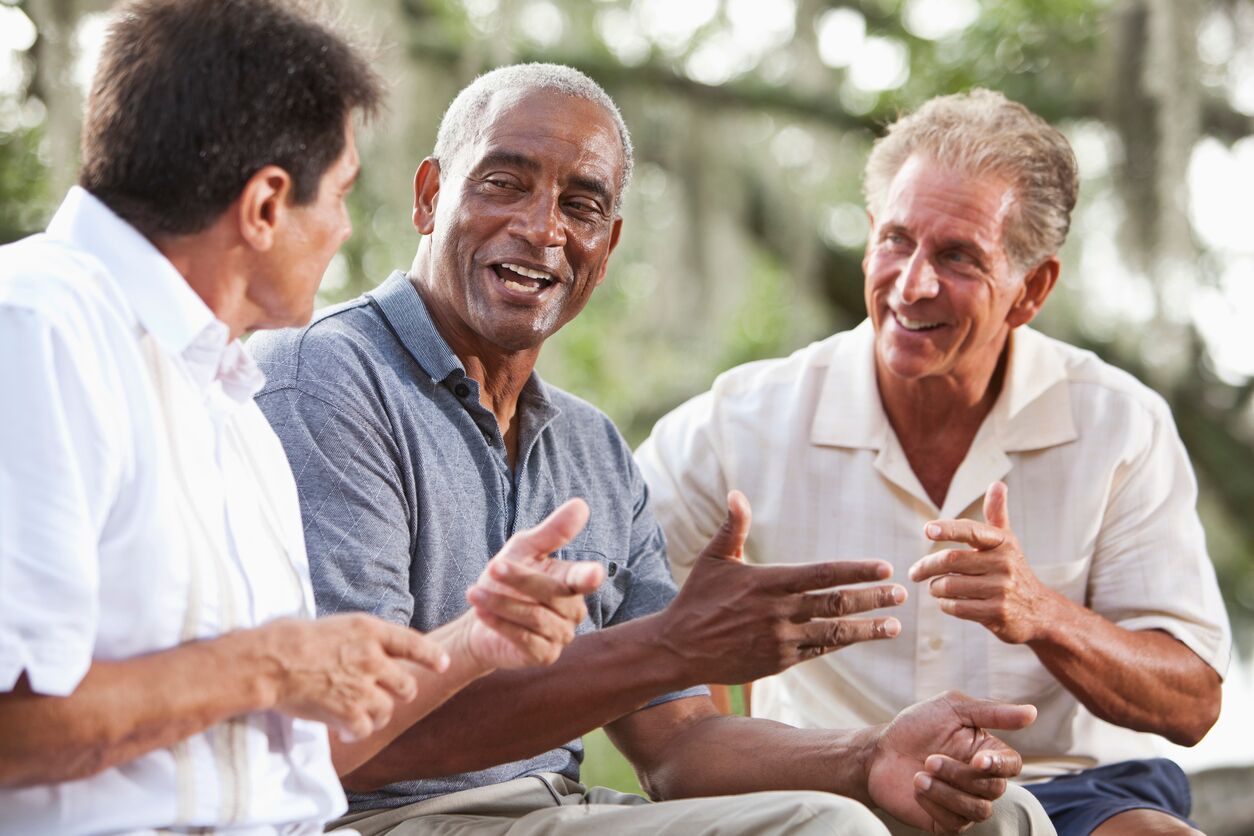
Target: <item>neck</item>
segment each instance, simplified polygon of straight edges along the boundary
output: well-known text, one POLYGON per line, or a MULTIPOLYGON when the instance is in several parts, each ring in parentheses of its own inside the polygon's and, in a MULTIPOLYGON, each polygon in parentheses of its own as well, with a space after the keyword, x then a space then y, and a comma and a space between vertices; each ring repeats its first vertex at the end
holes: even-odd
POLYGON ((194 236, 162 237, 151 239, 153 244, 169 260, 218 320, 227 325, 232 340, 259 326, 262 316, 260 309, 249 299, 246 272, 235 268, 241 254, 233 244, 222 239, 216 226, 194 236))
POLYGON ((422 299, 437 331, 461 361, 467 375, 480 385, 480 403, 495 415, 503 435, 509 435, 521 392, 531 375, 539 356, 541 346, 517 351, 509 351, 486 340, 474 332, 459 318, 451 314, 446 306, 441 305, 425 276, 417 270, 412 270, 408 277, 422 299))

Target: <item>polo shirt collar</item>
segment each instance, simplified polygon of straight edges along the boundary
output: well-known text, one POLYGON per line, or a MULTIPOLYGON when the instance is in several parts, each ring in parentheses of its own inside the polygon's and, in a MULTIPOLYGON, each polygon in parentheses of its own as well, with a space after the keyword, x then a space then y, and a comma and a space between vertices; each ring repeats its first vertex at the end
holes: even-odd
POLYGON ((114 287, 123 296, 141 326, 167 355, 181 357, 191 378, 204 390, 216 379, 230 398, 241 403, 248 401, 264 385, 264 376, 238 340, 230 341, 228 327, 219 320, 168 259, 148 239, 85 189, 75 186, 71 188, 48 226, 48 234, 93 255, 104 267, 114 287))
MULTIPOLYGON (((955 517, 986 490, 989 483, 1007 474, 1011 465, 1008 453, 1043 449, 1073 441, 1078 437, 1071 410, 1065 361, 1050 339, 1023 326, 1011 332, 1005 382, 996 403, 972 443, 972 447, 952 481, 942 514, 955 517)), ((811 444, 879 451, 875 467, 893 482, 928 505, 932 504, 912 471, 884 413, 875 374, 874 331, 869 320, 865 320, 844 339, 838 341, 829 362, 811 429, 811 444)))
MULTIPOLYGON (((397 270, 367 295, 374 300, 402 344, 435 384, 466 379, 464 365, 437 329, 421 297, 405 272, 397 270)), ((547 387, 534 370, 519 396, 520 411, 523 407, 537 419, 537 432, 560 413, 560 408, 552 402, 547 387)), ((477 396, 477 384, 467 377, 468 384, 475 386, 477 396)))

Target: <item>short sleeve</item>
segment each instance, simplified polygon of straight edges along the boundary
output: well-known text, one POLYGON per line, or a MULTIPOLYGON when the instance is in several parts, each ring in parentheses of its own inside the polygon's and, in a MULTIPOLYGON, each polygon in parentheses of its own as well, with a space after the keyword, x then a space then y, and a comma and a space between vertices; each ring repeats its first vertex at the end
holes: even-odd
POLYGON ((255 399, 283 444, 297 485, 313 588, 319 615, 362 611, 408 627, 415 603, 410 587, 410 509, 402 491, 399 455, 391 438, 367 414, 293 386, 264 391, 255 399))
POLYGON ((84 368, 84 350, 40 313, 18 306, 0 306, 0 468, 0 691, 10 691, 24 671, 34 692, 60 696, 71 694, 90 666, 99 616, 99 541, 121 478, 117 443, 108 425, 109 407, 96 399, 84 368))
POLYGON ((636 460, 648 486, 653 512, 665 534, 670 562, 676 579, 684 580, 701 551, 717 531, 725 516, 728 482, 716 441, 714 421, 714 393, 708 392, 687 402, 660 420, 649 437, 636 451, 636 460))
POLYGON ((1187 455, 1165 404, 1155 400, 1145 423, 1135 422, 1130 449, 1136 450, 1117 470, 1096 546, 1089 581, 1089 607, 1128 630, 1161 629, 1181 641, 1223 676, 1227 670, 1231 649, 1230 628, 1214 571, 1205 546, 1205 535, 1196 511, 1197 487, 1187 455))

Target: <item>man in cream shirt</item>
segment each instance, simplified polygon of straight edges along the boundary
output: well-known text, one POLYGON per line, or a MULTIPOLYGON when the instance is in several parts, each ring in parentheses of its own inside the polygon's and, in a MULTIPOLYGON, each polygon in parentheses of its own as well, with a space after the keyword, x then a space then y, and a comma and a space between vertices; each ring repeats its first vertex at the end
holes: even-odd
POLYGON ((71 190, 45 233, 0 249, 0 725, 0 834, 57 834, 187 832, 315 834, 346 805, 337 774, 351 771, 458 689, 492 670, 553 661, 586 613, 582 597, 601 581, 599 567, 544 558, 579 531, 588 511, 578 500, 508 543, 467 594, 473 609, 425 636, 365 614, 316 621, 296 492, 282 447, 252 399, 264 380, 238 338, 249 330, 307 322, 318 280, 350 229, 344 200, 359 167, 351 119, 377 106, 381 90, 367 63, 338 35, 293 5, 270 0, 138 0, 118 9, 86 109, 80 186, 71 190))
POLYGON ((668 540, 670 560, 680 574, 721 520, 722 496, 739 488, 752 502, 754 518, 746 560, 886 559, 918 586, 905 606, 897 642, 857 646, 760 681, 752 689, 752 714, 808 727, 844 727, 881 722, 905 705, 949 688, 1037 706, 1037 723, 1005 737, 1024 755, 1023 779, 1061 778, 1031 785, 1062 833, 1189 833, 1187 781, 1176 765, 1155 758, 1154 733, 1184 744, 1196 743, 1214 722, 1230 648, 1229 629, 1195 509, 1196 483, 1165 402, 1141 384, 1091 355, 1026 328, 1053 287, 1078 185, 1074 158, 1063 135, 1018 105, 986 91, 937 99, 895 124, 873 150, 865 175, 871 227, 864 264, 869 321, 782 359, 745 365, 721 376, 710 390, 663 418, 637 454, 668 540))

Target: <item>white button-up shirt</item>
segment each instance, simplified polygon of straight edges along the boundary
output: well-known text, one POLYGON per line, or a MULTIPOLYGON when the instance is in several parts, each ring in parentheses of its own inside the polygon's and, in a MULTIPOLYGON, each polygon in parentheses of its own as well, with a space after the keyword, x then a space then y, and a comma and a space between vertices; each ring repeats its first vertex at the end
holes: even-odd
MULTIPOLYGON (((94 660, 120 660, 286 616, 309 615, 314 611, 295 487, 282 447, 252 399, 264 380, 244 349, 153 245, 85 191, 74 188, 44 233, 0 249, 0 690, 12 689, 23 672, 36 693, 65 696, 74 690, 94 660)), ((147 833, 158 827, 214 827, 230 833, 313 833, 345 807, 323 725, 268 712, 242 716, 87 779, 22 789, 0 789, 0 833, 147 833)))
POLYGON ((1005 386, 953 479, 943 508, 935 507, 913 472, 883 411, 876 384, 872 327, 868 322, 781 359, 748 364, 722 375, 711 389, 663 418, 637 453, 677 576, 682 577, 723 519, 727 490, 740 488, 752 503, 753 519, 745 559, 761 564, 873 558, 887 560, 911 593, 907 604, 882 612, 900 617, 904 630, 895 640, 863 643, 808 662, 754 684, 752 714, 804 727, 850 727, 885 722, 906 706, 947 689, 1038 706, 1038 721, 1026 730, 1002 735, 1025 756, 1024 778, 1058 774, 1155 753, 1154 737, 1102 722, 1057 682, 1027 646, 1003 643, 982 625, 945 615, 924 585, 910 587, 906 570, 925 553, 957 545, 929 542, 923 525, 932 518, 982 518, 982 498, 990 483, 1000 478, 1008 484, 1010 522, 1036 575, 1054 589, 1129 630, 1164 629, 1224 675, 1230 654, 1231 634, 1197 515, 1195 480, 1165 401, 1130 376, 1081 351, 1022 327, 1013 333, 1005 386))

